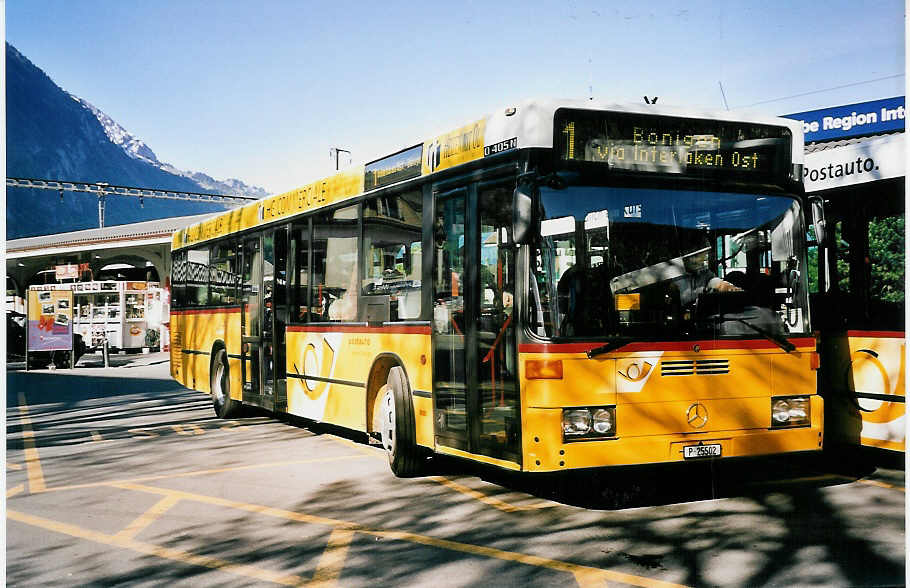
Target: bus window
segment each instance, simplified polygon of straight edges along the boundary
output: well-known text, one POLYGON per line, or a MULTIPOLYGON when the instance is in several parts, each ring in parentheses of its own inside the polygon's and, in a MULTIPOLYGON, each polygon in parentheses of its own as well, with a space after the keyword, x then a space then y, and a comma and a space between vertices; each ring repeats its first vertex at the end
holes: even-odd
POLYGON ((182 308, 185 304, 186 277, 187 273, 186 251, 178 251, 173 254, 171 277, 172 281, 172 306, 175 308, 182 308))
POLYGON ((227 305, 233 305, 238 303, 237 288, 240 282, 240 271, 238 249, 234 242, 227 242, 211 246, 211 263, 209 267, 209 287, 210 304, 218 306, 227 305))
POLYGON ((188 306, 203 306, 207 304, 208 300, 209 249, 192 249, 187 252, 187 276, 185 292, 185 304, 188 306))
POLYGON ((313 282, 311 290, 312 321, 356 321, 358 312, 357 279, 358 224, 357 217, 359 206, 355 205, 332 212, 322 213, 314 218, 313 255, 313 282))
POLYGON ((296 226, 292 229, 290 254, 293 265, 289 280, 289 302, 291 310, 290 322, 305 322, 309 320, 307 313, 307 302, 308 298, 307 289, 309 282, 309 261, 310 249, 309 238, 310 234, 309 223, 300 226, 296 226))
POLYGON ((364 205, 364 274, 362 283, 363 295, 371 298, 365 299, 367 320, 374 319, 378 314, 384 320, 411 320, 420 318, 420 295, 422 199, 420 191, 414 191, 405 194, 380 196, 366 201, 364 205))

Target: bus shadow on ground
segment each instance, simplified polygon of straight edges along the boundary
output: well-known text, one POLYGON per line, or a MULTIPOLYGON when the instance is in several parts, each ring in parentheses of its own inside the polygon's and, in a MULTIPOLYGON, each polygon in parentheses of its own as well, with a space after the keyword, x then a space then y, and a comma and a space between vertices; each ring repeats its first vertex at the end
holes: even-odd
POLYGON ((519 474, 497 471, 461 462, 444 465, 442 475, 473 475, 508 490, 517 491, 570 506, 596 510, 617 510, 739 497, 751 497, 777 491, 808 490, 849 483, 874 473, 875 467, 855 461, 833 469, 824 456, 800 456, 785 458, 755 458, 734 462, 706 462, 595 469, 547 474, 519 474))
MULTIPOLYGON (((728 461, 707 461, 594 469, 551 473, 517 473, 449 456, 435 455, 427 460, 425 470, 414 478, 441 476, 457 479, 477 478, 501 488, 501 493, 493 493, 493 497, 518 492, 570 506, 598 510, 616 510, 737 497, 752 497, 780 490, 815 490, 831 486, 847 484, 871 475, 878 467, 903 468, 903 464, 893 456, 841 450, 837 452, 737 459, 728 461)), ((316 435, 331 434, 376 450, 378 455, 384 455, 374 439, 371 443, 364 434, 295 417, 282 417, 291 426, 305 429, 316 435)), ((250 416, 268 416, 267 412, 256 409, 245 409, 250 416)), ((903 486, 903 477, 895 483, 903 486)))

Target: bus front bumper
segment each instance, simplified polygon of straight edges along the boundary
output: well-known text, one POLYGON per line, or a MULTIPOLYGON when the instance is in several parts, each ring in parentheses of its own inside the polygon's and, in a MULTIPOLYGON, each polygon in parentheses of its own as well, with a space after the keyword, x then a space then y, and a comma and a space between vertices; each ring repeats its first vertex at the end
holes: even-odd
MULTIPOLYGON (((561 432, 547 439, 546 435, 529 435, 525 442, 524 470, 530 472, 551 472, 587 468, 680 462, 772 455, 799 452, 821 451, 823 440, 820 418, 815 417, 809 427, 778 429, 754 429, 642 436, 623 436, 602 440, 563 442, 561 432), (706 446, 705 450, 687 449, 699 445, 706 446)), ((533 412, 550 413, 544 420, 553 421, 560 418, 561 411, 552 409, 530 409, 528 416, 533 419, 533 412)), ((553 422, 548 431, 558 430, 553 422)))

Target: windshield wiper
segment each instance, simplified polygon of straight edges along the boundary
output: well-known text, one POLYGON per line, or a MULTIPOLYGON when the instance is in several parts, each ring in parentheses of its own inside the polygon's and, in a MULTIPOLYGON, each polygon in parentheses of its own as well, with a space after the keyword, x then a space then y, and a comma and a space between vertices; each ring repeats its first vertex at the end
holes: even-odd
POLYGON ((749 327, 769 340, 775 343, 786 352, 789 353, 795 350, 797 347, 784 337, 774 333, 738 317, 728 317, 721 315, 717 320, 718 322, 735 321, 740 323, 749 327))
POLYGON ((611 340, 605 344, 587 351, 586 356, 590 359, 603 354, 613 351, 622 347, 632 340, 628 338, 617 338, 611 340))

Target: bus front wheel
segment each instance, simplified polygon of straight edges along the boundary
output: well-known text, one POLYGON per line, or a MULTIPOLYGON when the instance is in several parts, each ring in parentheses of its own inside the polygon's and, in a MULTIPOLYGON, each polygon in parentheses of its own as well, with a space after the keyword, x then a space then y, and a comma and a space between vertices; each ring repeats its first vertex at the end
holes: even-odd
POLYGON ((381 402, 381 439, 388 456, 391 469, 397 477, 408 477, 416 475, 422 470, 424 457, 416 444, 415 422, 412 399, 409 386, 402 367, 394 367, 389 372, 386 389, 381 402))
POLYGON ((211 389, 213 400, 213 404, 216 415, 221 418, 230 418, 239 413, 241 406, 239 401, 230 398, 230 382, 226 351, 223 349, 219 349, 216 354, 212 364, 211 377, 211 389))

